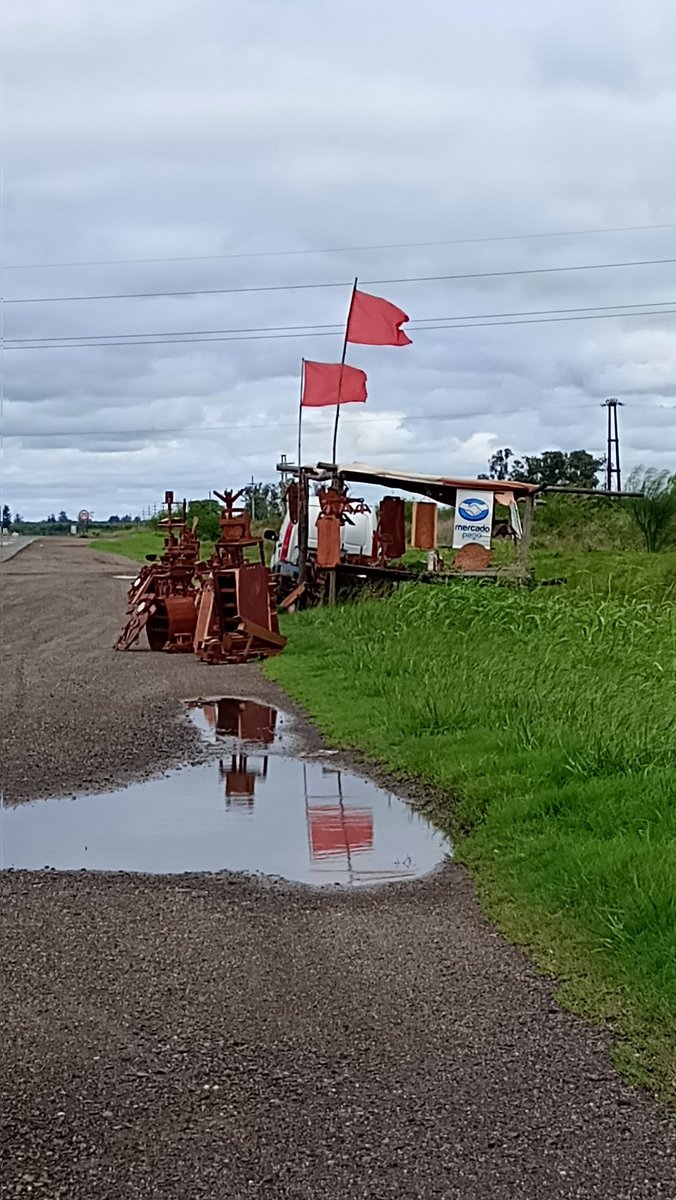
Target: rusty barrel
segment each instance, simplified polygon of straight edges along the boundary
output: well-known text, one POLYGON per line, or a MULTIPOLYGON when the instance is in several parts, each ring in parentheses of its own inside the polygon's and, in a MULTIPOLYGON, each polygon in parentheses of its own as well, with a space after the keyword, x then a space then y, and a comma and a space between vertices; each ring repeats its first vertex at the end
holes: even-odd
POLYGON ((149 616, 146 629, 150 650, 157 651, 168 649, 185 649, 186 653, 193 650, 193 640, 197 617, 195 604, 192 596, 172 596, 154 601, 154 612, 149 616))

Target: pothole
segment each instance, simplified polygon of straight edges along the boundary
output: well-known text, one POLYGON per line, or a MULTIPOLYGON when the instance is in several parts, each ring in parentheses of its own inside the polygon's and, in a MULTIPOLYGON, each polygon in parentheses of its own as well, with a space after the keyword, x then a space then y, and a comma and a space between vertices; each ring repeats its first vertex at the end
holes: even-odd
POLYGON ((265 705, 228 697, 190 703, 191 714, 205 736, 221 750, 218 758, 109 793, 40 800, 3 809, 3 863, 4 868, 143 872, 159 874, 234 871, 265 875, 318 886, 339 884, 361 886, 415 878, 429 872, 451 852, 445 837, 405 801, 359 775, 339 768, 328 755, 307 757, 292 750, 290 715, 265 705))

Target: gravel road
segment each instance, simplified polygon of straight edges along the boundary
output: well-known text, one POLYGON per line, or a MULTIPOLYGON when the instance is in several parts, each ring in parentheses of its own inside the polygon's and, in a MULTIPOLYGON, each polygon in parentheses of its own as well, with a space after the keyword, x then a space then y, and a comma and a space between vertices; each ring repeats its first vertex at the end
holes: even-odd
MULTIPOLYGON (((464 871, 451 865, 426 880, 353 895, 260 884, 238 877, 1 873, 2 1196, 102 1200, 236 1200, 248 1197, 303 1199, 538 1200, 602 1197, 611 1200, 676 1196, 676 1148, 671 1127, 651 1099, 621 1083, 611 1067, 605 1037, 557 1009, 551 986, 482 919, 464 871)), ((281 697, 254 669, 208 668, 186 657, 112 652, 128 584, 112 577, 130 568, 84 545, 41 541, 1 568, 0 713, 4 785, 8 802, 118 782, 201 754, 195 735, 176 715, 179 697, 233 693, 277 701, 281 697)))

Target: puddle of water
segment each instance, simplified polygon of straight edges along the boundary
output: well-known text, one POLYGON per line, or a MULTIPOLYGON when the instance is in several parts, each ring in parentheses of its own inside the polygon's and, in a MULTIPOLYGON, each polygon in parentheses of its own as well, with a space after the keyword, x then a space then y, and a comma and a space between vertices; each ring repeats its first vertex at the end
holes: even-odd
POLYGON ((242 871, 316 885, 341 884, 356 886, 412 878, 427 873, 445 858, 450 849, 444 837, 403 801, 363 778, 322 763, 295 758, 281 751, 292 718, 252 702, 221 700, 192 707, 192 716, 222 747, 222 758, 110 793, 66 799, 41 800, 4 809, 4 868, 77 870, 81 869, 154 873, 242 871))
POLYGON ((248 744, 278 751, 286 747, 289 740, 289 732, 293 722, 290 716, 272 707, 248 700, 227 697, 201 701, 189 701, 187 705, 191 719, 206 740, 212 743, 233 745, 248 744))

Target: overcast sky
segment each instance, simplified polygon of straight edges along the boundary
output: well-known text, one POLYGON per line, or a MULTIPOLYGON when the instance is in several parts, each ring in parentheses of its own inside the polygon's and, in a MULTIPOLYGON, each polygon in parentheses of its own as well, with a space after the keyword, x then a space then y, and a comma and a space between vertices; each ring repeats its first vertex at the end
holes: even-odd
MULTIPOLYGON (((348 360, 369 373, 369 402, 343 408, 338 457, 433 472, 479 473, 492 449, 506 445, 523 454, 548 448, 604 450, 606 396, 620 397, 623 463, 673 467, 676 444, 676 314, 475 326, 482 315, 642 304, 676 308, 676 264, 404 283, 411 277, 498 272, 676 257, 676 168, 672 151, 676 114, 676 7, 668 0, 597 0, 546 5, 537 0, 343 0, 338 4, 301 0, 3 0, 4 82, 4 500, 28 518, 88 507, 100 518, 153 505, 167 487, 189 497, 256 479, 273 480, 280 452, 295 457, 300 357, 338 360, 342 337, 287 329, 343 323, 353 277, 403 307, 413 320, 466 317, 470 328, 411 330, 413 345, 404 349, 349 347, 348 360), (234 330, 225 341, 37 349, 15 339, 102 337, 234 330), (307 289, 36 303, 36 297, 274 287, 309 283, 340 285, 307 289), (541 237, 514 236, 672 223, 673 228, 541 237)), ((330 456, 332 411, 309 412, 304 434, 307 460, 330 456)))

